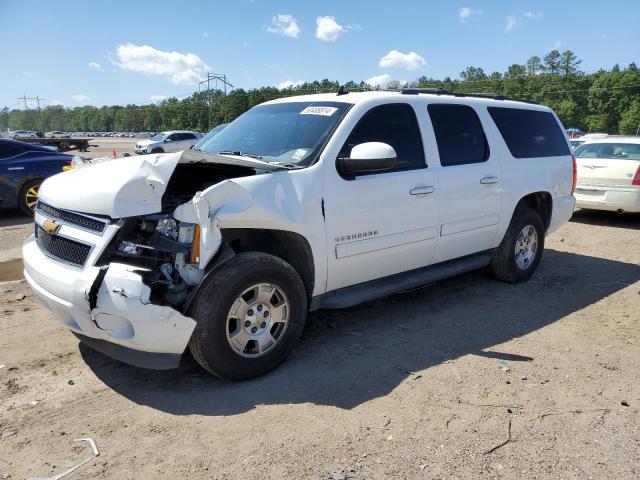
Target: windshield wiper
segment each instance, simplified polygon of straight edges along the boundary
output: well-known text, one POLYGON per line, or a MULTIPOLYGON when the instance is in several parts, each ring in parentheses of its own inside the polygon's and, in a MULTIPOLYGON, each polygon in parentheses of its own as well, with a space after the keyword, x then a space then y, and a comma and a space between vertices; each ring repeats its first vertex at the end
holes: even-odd
POLYGON ((231 155, 245 157, 252 158, 260 160, 262 159, 262 156, 260 155, 242 152, 240 151, 220 151, 216 153, 219 155, 231 155))

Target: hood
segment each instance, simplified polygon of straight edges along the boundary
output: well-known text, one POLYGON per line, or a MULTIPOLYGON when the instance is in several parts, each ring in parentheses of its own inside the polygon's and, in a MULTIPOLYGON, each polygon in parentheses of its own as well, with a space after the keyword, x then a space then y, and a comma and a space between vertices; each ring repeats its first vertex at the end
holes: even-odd
POLYGON ((239 166, 260 170, 281 170, 280 166, 245 157, 215 155, 198 151, 187 150, 170 154, 154 154, 108 160, 79 167, 50 177, 44 181, 39 191, 39 198, 44 202, 57 208, 91 214, 120 218, 157 213, 162 210, 162 198, 173 172, 179 163, 210 163, 239 166))
POLYGON ((154 143, 160 143, 149 139, 143 139, 136 141, 136 145, 145 146, 147 146, 154 143))
POLYGON ((130 157, 97 163, 70 170, 50 177, 44 181, 39 191, 39 198, 44 202, 58 208, 98 215, 104 215, 114 218, 127 217, 161 212, 161 200, 169 180, 180 159, 181 153, 173 154, 159 154, 130 157))

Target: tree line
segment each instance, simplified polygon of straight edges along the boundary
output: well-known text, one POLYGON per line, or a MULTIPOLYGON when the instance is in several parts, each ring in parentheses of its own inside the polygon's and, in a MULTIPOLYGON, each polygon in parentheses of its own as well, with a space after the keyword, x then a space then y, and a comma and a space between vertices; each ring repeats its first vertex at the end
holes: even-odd
MULTIPOLYGON (((625 68, 615 65, 609 70, 603 69, 589 73, 580 70, 581 60, 571 51, 553 50, 543 57, 533 56, 524 63, 510 65, 505 72, 486 73, 481 67, 469 66, 455 79, 450 78, 438 79, 422 76, 411 82, 402 84, 397 81, 390 82, 385 88, 418 87, 441 88, 454 93, 496 93, 512 98, 546 105, 554 109, 566 127, 574 127, 586 131, 616 134, 635 134, 640 126, 640 71, 634 62, 625 68)), ((170 98, 157 104, 95 107, 91 106, 68 108, 61 106, 49 106, 41 110, 2 109, 0 120, 0 126, 14 130, 111 131, 158 131, 176 129, 187 129, 205 132, 217 124, 230 122, 248 109, 265 101, 287 96, 325 92, 337 92, 340 86, 338 82, 327 80, 308 82, 282 90, 270 86, 247 90, 236 88, 226 95, 218 90, 198 92, 184 99, 170 98)), ((364 91, 379 88, 363 82, 350 81, 343 86, 350 91, 364 91)))

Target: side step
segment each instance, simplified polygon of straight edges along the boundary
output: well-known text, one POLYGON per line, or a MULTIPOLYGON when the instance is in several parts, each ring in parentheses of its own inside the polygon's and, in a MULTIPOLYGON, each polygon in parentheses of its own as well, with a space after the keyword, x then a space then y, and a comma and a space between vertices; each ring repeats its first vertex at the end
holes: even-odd
POLYGON ((321 309, 336 309, 345 308, 390 295, 422 286, 480 268, 489 265, 491 258, 491 251, 456 259, 394 275, 331 291, 312 298, 310 307, 310 311, 321 309))

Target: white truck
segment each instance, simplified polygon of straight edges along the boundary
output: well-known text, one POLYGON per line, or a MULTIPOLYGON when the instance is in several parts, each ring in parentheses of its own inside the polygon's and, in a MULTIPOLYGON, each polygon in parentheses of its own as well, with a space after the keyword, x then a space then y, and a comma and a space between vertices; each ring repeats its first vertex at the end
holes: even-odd
POLYGON ((275 100, 253 108, 197 148, 173 154, 155 154, 82 166, 44 181, 35 213, 35 233, 23 246, 25 277, 34 291, 59 320, 86 344, 114 358, 145 368, 176 368, 187 347, 205 370, 230 380, 249 379, 271 370, 287 357, 304 329, 307 312, 322 308, 343 308, 486 266, 498 279, 509 282, 526 281, 535 270, 543 253, 545 236, 569 220, 574 210, 575 164, 561 123, 550 108, 483 95, 453 95, 439 90, 409 89, 393 92, 320 94, 275 100))

